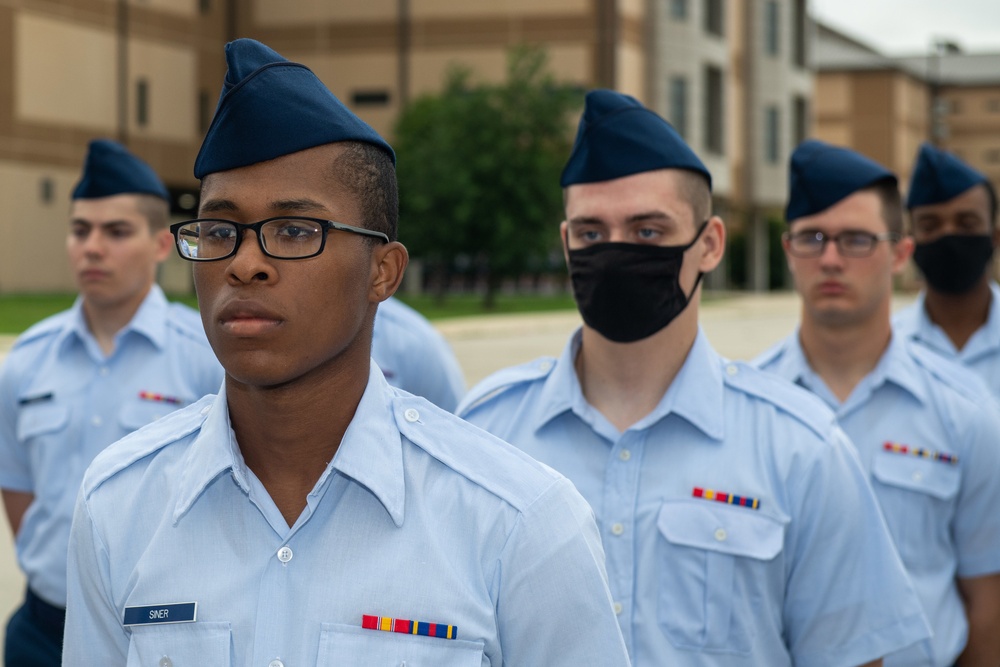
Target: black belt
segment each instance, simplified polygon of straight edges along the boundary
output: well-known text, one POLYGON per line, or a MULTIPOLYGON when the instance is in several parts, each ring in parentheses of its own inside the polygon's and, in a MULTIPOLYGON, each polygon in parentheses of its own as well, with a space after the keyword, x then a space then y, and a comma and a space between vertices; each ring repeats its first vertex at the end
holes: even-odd
POLYGON ((39 624, 49 632, 58 634, 61 638, 64 629, 66 612, 65 608, 53 605, 45 601, 32 591, 30 587, 26 590, 26 606, 33 617, 37 620, 39 624))

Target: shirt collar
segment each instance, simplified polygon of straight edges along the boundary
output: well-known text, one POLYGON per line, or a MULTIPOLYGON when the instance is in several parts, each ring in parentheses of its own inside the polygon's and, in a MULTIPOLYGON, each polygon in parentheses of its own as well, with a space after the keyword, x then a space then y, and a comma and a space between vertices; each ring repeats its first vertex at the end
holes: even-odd
MULTIPOLYGON (((720 408, 723 400, 724 386, 721 370, 721 359, 711 347, 701 328, 679 372, 655 409, 630 428, 637 430, 648 428, 671 413, 677 414, 712 438, 721 439, 724 433, 724 423, 720 408)), ((584 420, 593 409, 583 395, 574 362, 582 341, 582 327, 571 336, 552 372, 546 380, 541 392, 536 430, 540 429, 550 421, 570 409, 584 420)))
MULTIPOLYGON (((848 399, 849 403, 866 402, 871 393, 887 382, 891 382, 907 391, 923 403, 927 401, 926 389, 907 348, 909 344, 903 336, 894 334, 875 367, 859 384, 848 399)), ((800 331, 798 326, 795 331, 784 343, 784 350, 773 369, 782 376, 790 379, 829 401, 834 399, 820 376, 813 370, 806 357, 800 341, 800 331), (822 383, 822 392, 815 384, 822 383), (823 396, 829 393, 829 399, 823 396)), ((841 407, 850 409, 850 405, 834 403, 831 407, 839 412, 841 407)))
MULTIPOLYGON (((315 495, 325 484, 334 469, 368 489, 380 501, 398 528, 403 523, 405 490, 402 455, 402 442, 392 409, 393 393, 376 365, 371 364, 368 384, 334 458, 320 478, 310 496, 315 495)), ((232 471, 234 479, 244 492, 249 492, 248 473, 230 424, 225 385, 206 412, 204 421, 189 450, 179 485, 178 498, 173 517, 175 524, 190 509, 211 482, 227 470, 232 471)))
MULTIPOLYGON (((955 347, 942 328, 931 320, 926 308, 926 292, 921 290, 914 303, 916 315, 913 333, 916 338, 949 354, 957 354, 955 347)), ((986 323, 978 330, 984 333, 989 350, 994 350, 1000 348, 1000 286, 995 282, 991 281, 989 285, 992 296, 986 323)))
MULTIPOLYGON (((129 332, 133 331, 145 337, 159 349, 164 349, 167 343, 167 328, 169 304, 161 288, 154 283, 130 322, 115 335, 116 342, 129 332)), ((83 309, 83 297, 78 295, 70 311, 70 316, 58 343, 61 347, 76 339, 86 345, 90 341, 94 342, 94 337, 88 326, 83 309)))

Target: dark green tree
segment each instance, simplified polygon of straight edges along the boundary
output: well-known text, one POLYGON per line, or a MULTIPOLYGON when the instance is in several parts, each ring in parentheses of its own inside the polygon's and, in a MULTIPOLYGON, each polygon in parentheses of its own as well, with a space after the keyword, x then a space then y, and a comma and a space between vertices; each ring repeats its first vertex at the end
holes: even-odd
POLYGON ((395 141, 400 197, 400 237, 413 256, 422 258, 429 267, 446 272, 460 256, 474 261, 486 274, 485 306, 491 306, 503 278, 521 275, 530 265, 539 265, 558 244, 557 224, 563 214, 559 175, 572 146, 573 112, 582 105, 582 92, 578 87, 556 82, 546 68, 546 54, 537 48, 517 47, 509 52, 507 79, 503 84, 472 84, 470 70, 453 67, 440 94, 422 96, 405 109, 396 126, 395 141))

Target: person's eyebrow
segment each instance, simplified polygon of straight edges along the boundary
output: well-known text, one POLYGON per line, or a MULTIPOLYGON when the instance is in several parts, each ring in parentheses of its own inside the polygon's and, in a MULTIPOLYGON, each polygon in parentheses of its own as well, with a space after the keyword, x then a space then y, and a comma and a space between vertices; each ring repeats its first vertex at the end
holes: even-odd
POLYGON ((672 216, 662 211, 655 210, 651 211, 643 212, 629 216, 626 220, 627 223, 631 223, 651 221, 659 221, 676 222, 672 216))
POLYGON ((207 213, 230 212, 235 212, 239 210, 239 208, 235 203, 230 200, 222 199, 212 199, 201 203, 199 210, 199 215, 207 213))
POLYGON ((325 206, 319 202, 308 198, 296 198, 298 199, 277 200, 270 203, 268 207, 274 211, 297 213, 302 213, 315 212, 319 210, 327 210, 325 206))

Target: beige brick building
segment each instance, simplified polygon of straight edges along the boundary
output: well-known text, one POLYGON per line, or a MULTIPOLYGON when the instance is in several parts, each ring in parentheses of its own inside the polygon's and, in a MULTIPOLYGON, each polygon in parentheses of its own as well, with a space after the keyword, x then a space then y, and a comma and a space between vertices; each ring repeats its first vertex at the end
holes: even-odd
MULTIPOLYGON (((634 95, 674 122, 713 172, 721 206, 736 227, 745 226, 760 238, 760 221, 779 210, 785 195, 787 153, 808 132, 812 90, 808 51, 811 29, 803 0, 0 0, 0 233, 0 292, 65 291, 73 288, 62 250, 69 196, 89 139, 102 136, 120 139, 157 169, 175 196, 174 212, 179 218, 192 210, 197 184, 190 172, 202 137, 213 112, 225 70, 221 45, 236 37, 255 37, 292 59, 310 66, 340 99, 387 137, 406 100, 438 89, 452 64, 470 67, 478 80, 495 81, 504 76, 508 47, 522 42, 543 45, 555 77, 586 87, 607 86, 634 95)), ((168 291, 188 289, 187 267, 170 261, 161 279, 168 291)), ((755 284, 766 278, 766 254, 753 253, 755 284)))

